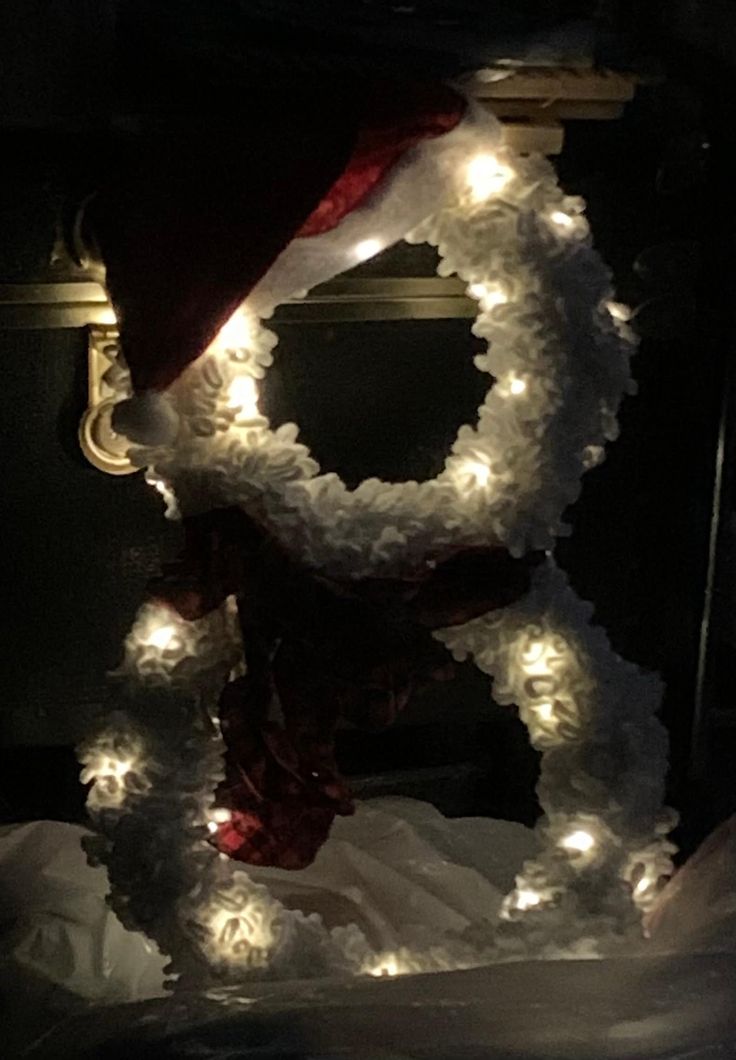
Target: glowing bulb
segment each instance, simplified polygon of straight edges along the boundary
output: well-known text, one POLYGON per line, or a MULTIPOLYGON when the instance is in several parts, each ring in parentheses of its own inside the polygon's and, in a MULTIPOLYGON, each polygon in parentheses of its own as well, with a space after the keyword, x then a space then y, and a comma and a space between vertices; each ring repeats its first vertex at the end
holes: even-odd
POLYGON ((595 845, 595 838, 588 832, 581 829, 575 831, 564 837, 561 841, 561 845, 566 849, 574 852, 583 853, 587 853, 591 851, 595 845))
POLYGON ((643 876, 636 885, 634 892, 635 894, 640 895, 644 894, 648 890, 651 885, 653 881, 648 878, 649 877, 643 876))
MULTIPOLYGON (((126 787, 125 777, 134 770, 140 768, 140 757, 133 751, 127 758, 104 752, 93 753, 85 761, 85 765, 80 775, 82 784, 93 783, 88 798, 88 804, 92 809, 115 808, 122 805, 128 793, 126 787)), ((138 791, 147 786, 145 780, 139 775, 136 787, 138 791)))
POLYGON ((546 721, 551 721, 554 717, 554 707, 553 703, 549 701, 545 701, 534 706, 534 711, 541 720, 546 721))
POLYGON ((365 261, 371 258, 381 251, 382 247, 380 240, 373 238, 369 238, 358 243, 354 248, 354 257, 359 261, 365 261))
POLYGON ((254 337, 254 322, 250 313, 241 307, 233 314, 221 329, 216 338, 214 344, 225 349, 236 349, 247 347, 254 337))
POLYGON ((274 937, 269 920, 263 916, 253 903, 249 903, 241 910, 234 910, 223 908, 216 910, 209 919, 209 926, 215 946, 221 957, 236 959, 242 955, 246 955, 250 949, 266 949, 272 946, 274 937))
POLYGON ((519 889, 516 895, 516 908, 522 911, 541 905, 541 897, 537 892, 530 889, 519 889))
MULTIPOLYGON (((525 675, 531 678, 551 677, 554 669, 560 666, 563 660, 564 645, 554 640, 550 637, 532 640, 520 654, 519 661, 525 675)), ((541 692, 538 694, 549 694, 549 692, 541 692)))
POLYGON ((149 470, 146 472, 145 481, 160 494, 168 510, 173 511, 176 507, 176 500, 172 489, 164 480, 159 478, 149 470))
POLYGON ((168 648, 176 634, 176 626, 169 624, 167 625, 162 625, 154 629, 148 636, 145 641, 146 645, 154 647, 162 651, 168 648))
POLYGON ((570 228, 573 224, 573 218, 568 214, 562 211, 557 210, 550 214, 550 220, 555 224, 562 228, 570 228))
POLYGON ((527 389, 527 385, 525 381, 519 378, 515 378, 510 381, 509 387, 510 393, 517 396, 524 393, 527 389))
POLYGON ((606 308, 611 316, 616 320, 624 323, 629 321, 631 317, 631 309, 625 304, 612 301, 608 301, 606 304, 606 308))
POLYGON ((501 191, 511 178, 512 172, 509 167, 501 165, 493 154, 481 154, 474 157, 467 166, 467 180, 474 202, 481 202, 501 191))
POLYGON ((258 395, 257 387, 254 378, 248 375, 240 375, 233 379, 228 388, 227 395, 229 409, 239 409, 242 416, 246 418, 254 418, 260 415, 257 407, 258 395))
POLYGON ((213 821, 208 821, 207 828, 210 834, 214 834, 218 831, 218 827, 217 823, 213 821))
POLYGON ((468 286, 467 290, 469 294, 480 302, 483 309, 487 311, 508 302, 508 296, 499 285, 489 285, 482 283, 473 283, 468 286))
POLYGON ((465 472, 473 478, 477 486, 484 487, 489 484, 491 477, 491 470, 487 463, 479 460, 468 460, 464 467, 465 472))
POLYGON ((378 964, 370 969, 370 974, 375 977, 379 977, 386 976, 393 977, 399 974, 400 970, 398 962, 395 957, 386 957, 378 964))
POLYGON ((133 761, 108 758, 105 766, 100 772, 100 776, 113 776, 119 779, 125 776, 132 768, 133 761))
POLYGON ((212 822, 218 824, 225 823, 231 820, 231 812, 225 808, 215 808, 210 815, 212 822))
POLYGON ((521 655, 521 661, 525 667, 531 667, 542 661, 546 650, 546 643, 542 640, 536 640, 531 642, 521 655))

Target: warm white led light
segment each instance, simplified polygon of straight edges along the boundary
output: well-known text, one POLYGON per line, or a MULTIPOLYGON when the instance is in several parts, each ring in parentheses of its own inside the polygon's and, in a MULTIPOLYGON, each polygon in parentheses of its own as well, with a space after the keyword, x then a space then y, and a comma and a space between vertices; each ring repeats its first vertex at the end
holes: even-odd
POLYGON ((231 381, 227 392, 228 406, 233 409, 240 409, 240 417, 253 418, 259 416, 257 403, 258 399, 258 392, 255 380, 252 376, 243 374, 238 376, 231 381))
POLYGON ((606 304, 606 308, 611 316, 616 320, 623 323, 628 322, 631 318, 631 309, 623 303, 612 301, 608 301, 606 304))
POLYGON ((595 845, 595 838, 588 832, 579 828, 561 839, 561 845, 567 850, 580 853, 587 853, 591 851, 595 845))
MULTIPOLYGON (((525 676, 532 678, 551 678, 558 669, 563 660, 564 644, 558 639, 551 636, 547 636, 529 641, 519 655, 519 662, 525 676)), ((537 694, 550 694, 547 692, 541 692, 537 694)))
POLYGON ((557 210, 550 213, 550 219, 553 223, 561 228, 570 228, 573 224, 573 218, 568 214, 562 211, 557 210))
POLYGON ((221 329, 214 341, 214 345, 224 349, 238 349, 248 346, 253 339, 255 327, 253 318, 247 310, 241 307, 233 314, 221 329))
POLYGON ((225 907, 215 910, 209 917, 208 926, 212 936, 212 943, 222 959, 236 959, 247 954, 248 950, 252 948, 264 950, 273 946, 274 936, 269 919, 263 916, 254 901, 248 904, 240 911, 225 907))
POLYGON ((525 668, 531 667, 542 662, 547 650, 547 646, 544 640, 539 639, 530 642, 526 649, 521 654, 521 662, 525 668))
POLYGON ((212 821, 218 824, 225 823, 231 820, 231 811, 225 808, 215 808, 210 815, 212 821))
POLYGON ((160 494, 168 510, 173 511, 176 507, 176 500, 173 492, 170 486, 162 479, 158 477, 149 470, 146 472, 145 481, 160 494))
POLYGON ((511 394, 517 396, 522 394, 527 390, 527 385, 525 381, 519 378, 515 378, 510 381, 509 388, 511 394))
POLYGON ((475 156, 467 166, 467 181, 474 201, 481 202, 498 193, 507 185, 513 173, 510 168, 499 163, 495 155, 483 153, 475 156))
POLYGON ((373 257, 381 251, 382 247, 381 241, 376 238, 368 238, 355 245, 353 253, 355 258, 359 261, 365 261, 373 257))
POLYGON ((101 777, 106 775, 121 778, 131 771, 133 764, 131 760, 127 760, 108 758, 103 768, 100 772, 101 777))
POLYGON ((389 956, 384 958, 377 964, 369 970, 369 974, 375 977, 393 977, 401 974, 401 967, 395 956, 389 956))
POLYGON ((549 701, 547 701, 534 705, 534 711, 539 718, 544 721, 551 721, 554 717, 554 707, 553 703, 549 701))
POLYGON ((467 293, 472 297, 479 301, 483 310, 488 311, 498 306, 508 302, 508 297, 505 291, 497 284, 473 283, 467 287, 467 293))
POLYGON ((176 627, 172 624, 164 624, 153 629, 148 635, 145 641, 146 645, 154 647, 162 651, 168 648, 176 634, 176 627))
POLYGON ((464 469, 474 480, 478 486, 483 487, 488 485, 492 477, 490 468, 487 463, 479 460, 468 460, 465 465, 464 469))
MULTIPOLYGON (((87 754, 84 759, 84 767, 79 776, 83 784, 92 783, 89 798, 89 804, 94 810, 118 808, 123 804, 127 793, 125 778, 132 772, 140 770, 141 758, 131 747, 129 753, 118 755, 102 749, 87 754)), ((136 784, 137 790, 142 790, 141 785, 146 786, 140 774, 136 784)))
POLYGON ((525 888, 517 891, 515 905, 518 910, 524 911, 537 906, 541 905, 541 896, 535 891, 525 888))

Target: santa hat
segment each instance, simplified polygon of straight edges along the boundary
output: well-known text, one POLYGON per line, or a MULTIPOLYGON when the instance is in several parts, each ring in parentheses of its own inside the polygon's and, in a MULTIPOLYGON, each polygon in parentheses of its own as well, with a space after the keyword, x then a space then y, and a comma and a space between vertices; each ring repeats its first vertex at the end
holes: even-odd
POLYGON ((162 394, 191 362, 200 356, 243 301, 257 314, 268 317, 277 305, 345 271, 398 240, 435 209, 442 185, 477 143, 478 111, 451 88, 440 84, 402 85, 374 85, 369 104, 350 96, 327 108, 323 84, 282 113, 265 103, 249 124, 233 117, 162 130, 135 145, 130 162, 105 183, 89 206, 84 225, 105 266, 107 288, 118 319, 121 351, 130 370, 135 397, 116 409, 115 429, 146 445, 172 442, 176 421, 162 394))

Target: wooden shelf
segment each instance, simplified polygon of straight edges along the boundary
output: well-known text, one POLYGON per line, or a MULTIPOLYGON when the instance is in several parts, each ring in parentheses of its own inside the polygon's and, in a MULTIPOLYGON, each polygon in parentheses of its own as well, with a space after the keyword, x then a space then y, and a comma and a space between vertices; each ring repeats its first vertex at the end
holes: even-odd
POLYGON ((540 153, 549 156, 561 154, 564 143, 564 128, 561 123, 553 122, 546 124, 531 124, 520 122, 504 122, 504 138, 507 145, 513 150, 521 154, 540 153))
POLYGON ((482 72, 471 77, 466 85, 476 98, 494 100, 532 100, 549 102, 559 100, 581 100, 625 103, 634 98, 637 80, 635 76, 603 70, 588 69, 582 70, 558 69, 520 69, 499 80, 486 80, 482 72))
POLYGON ((521 153, 541 152, 547 155, 560 154, 564 143, 564 122, 572 120, 604 121, 620 119, 626 103, 634 97, 637 81, 634 76, 604 70, 540 69, 526 69, 513 72, 498 80, 489 80, 489 74, 477 73, 464 83, 467 90, 503 122, 509 147, 521 153))

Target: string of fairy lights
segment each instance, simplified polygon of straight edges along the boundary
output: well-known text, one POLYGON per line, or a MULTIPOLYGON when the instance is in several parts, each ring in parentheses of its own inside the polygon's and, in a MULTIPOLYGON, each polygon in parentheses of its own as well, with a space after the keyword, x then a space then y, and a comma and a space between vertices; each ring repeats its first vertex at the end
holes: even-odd
MULTIPOLYGON (((439 936, 429 947, 410 933, 394 953, 377 952, 355 924, 329 930, 316 918, 285 907, 208 843, 228 811, 213 805, 213 793, 222 774, 222 741, 216 716, 218 690, 242 660, 233 602, 193 624, 154 604, 144 604, 127 639, 121 672, 141 687, 170 697, 153 709, 146 699, 113 717, 79 750, 97 835, 87 843, 90 855, 109 867, 113 905, 128 926, 142 928, 171 958, 171 972, 184 984, 260 975, 369 974, 378 976, 463 967, 522 956, 600 955, 640 942, 640 912, 649 908, 670 871, 672 815, 663 810, 666 740, 656 717, 661 691, 658 680, 618 657, 550 557, 535 574, 532 592, 518 604, 435 634, 458 659, 469 658, 492 678, 495 701, 516 706, 541 757, 539 855, 522 867, 490 938, 486 924, 461 939, 439 936)), ((309 564, 349 576, 384 575, 415 567, 443 545, 504 544, 515 554, 554 547, 565 508, 578 496, 581 475, 602 460, 606 442, 617 435, 616 413, 623 395, 633 392, 628 359, 636 347, 626 308, 614 300, 609 273, 593 249, 581 200, 561 193, 551 166, 541 157, 515 157, 500 147, 497 124, 488 116, 476 124, 461 166, 437 168, 436 211, 406 237, 438 247, 440 275, 459 275, 478 308, 472 331, 488 344, 474 365, 491 379, 475 423, 461 426, 441 473, 430 482, 385 483, 372 478, 351 492, 335 473, 323 473, 291 423, 273 429, 259 407, 259 383, 272 363, 277 340, 248 303, 238 310, 206 351, 166 393, 167 415, 177 426, 172 444, 139 447, 133 454, 174 518, 207 507, 258 504, 273 529, 309 564)), ((366 211, 359 237, 343 253, 342 270, 375 256, 390 242, 366 211)))

